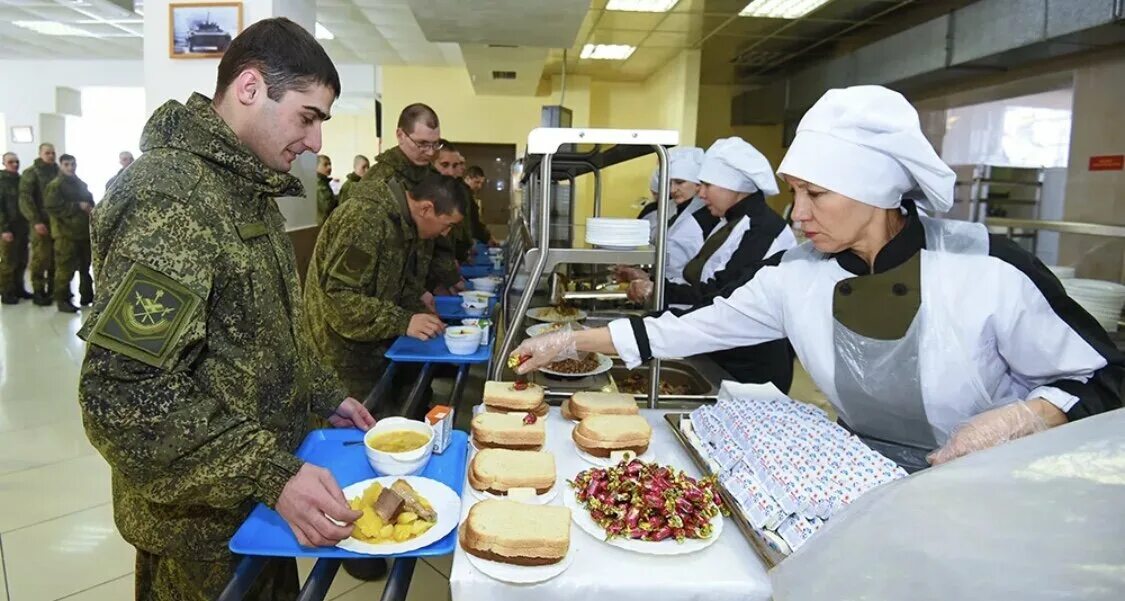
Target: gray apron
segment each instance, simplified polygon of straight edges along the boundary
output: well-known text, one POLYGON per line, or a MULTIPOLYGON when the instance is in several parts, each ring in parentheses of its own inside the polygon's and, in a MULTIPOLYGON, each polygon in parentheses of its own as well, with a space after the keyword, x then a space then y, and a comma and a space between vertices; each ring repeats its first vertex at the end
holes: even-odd
POLYGON ((836 284, 833 295, 835 383, 844 425, 872 447, 909 471, 926 467, 925 455, 937 446, 935 434, 926 415, 921 386, 919 352, 922 326, 919 311, 921 307, 921 253, 901 265, 884 273, 859 276, 842 280, 836 284))

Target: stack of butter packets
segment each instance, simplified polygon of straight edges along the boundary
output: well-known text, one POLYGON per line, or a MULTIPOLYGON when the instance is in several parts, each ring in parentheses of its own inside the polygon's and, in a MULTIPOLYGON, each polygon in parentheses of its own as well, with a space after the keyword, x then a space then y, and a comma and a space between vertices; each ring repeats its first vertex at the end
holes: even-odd
POLYGON ((872 488, 907 475, 895 463, 869 448, 857 438, 828 419, 824 412, 810 405, 783 398, 765 400, 743 399, 724 399, 713 405, 700 407, 691 413, 692 426, 719 471, 719 479, 734 497, 747 520, 771 547, 786 556, 801 547, 830 517, 872 488))

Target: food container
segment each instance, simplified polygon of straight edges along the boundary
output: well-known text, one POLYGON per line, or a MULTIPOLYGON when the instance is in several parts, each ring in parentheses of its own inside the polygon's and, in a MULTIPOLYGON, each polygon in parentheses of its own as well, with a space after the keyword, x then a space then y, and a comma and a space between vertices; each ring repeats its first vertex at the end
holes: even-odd
POLYGON ((454 409, 448 406, 438 405, 430 409, 426 416, 425 421, 433 428, 434 434, 432 445, 433 452, 440 454, 444 452, 451 442, 454 425, 454 409))
POLYGON ((367 459, 372 468, 380 475, 395 476, 418 475, 425 467, 433 454, 435 430, 425 422, 398 417, 388 417, 380 420, 364 435, 364 448, 367 459), (407 430, 421 433, 428 437, 427 443, 416 449, 408 451, 395 453, 375 450, 370 442, 374 437, 384 433, 398 430, 407 430))
POLYGON ((444 341, 450 353, 454 355, 469 355, 474 353, 478 350, 483 332, 479 327, 469 326, 457 326, 459 327, 447 328, 444 334, 444 341))
POLYGON ((464 300, 461 305, 466 314, 472 317, 479 317, 483 316, 488 306, 488 301, 464 300))
POLYGON ((498 278, 490 276, 488 277, 472 278, 470 281, 475 291, 495 292, 500 282, 498 278))
POLYGON ((490 247, 487 252, 489 256, 494 257, 498 256, 502 256, 504 252, 504 249, 500 247, 490 247))
POLYGON ((499 256, 494 255, 490 257, 493 269, 498 271, 502 269, 503 265, 503 259, 499 256))
POLYGON ((466 326, 473 326, 481 329, 482 333, 480 344, 482 346, 487 345, 490 339, 490 328, 491 324, 490 320, 481 318, 470 318, 468 319, 463 319, 461 323, 466 326))

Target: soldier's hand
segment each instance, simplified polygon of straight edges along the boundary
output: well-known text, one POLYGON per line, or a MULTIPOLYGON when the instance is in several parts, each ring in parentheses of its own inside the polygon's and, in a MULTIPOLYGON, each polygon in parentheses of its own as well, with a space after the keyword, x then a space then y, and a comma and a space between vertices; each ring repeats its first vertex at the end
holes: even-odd
POLYGON ((428 340, 439 335, 443 332, 445 327, 440 318, 435 315, 427 313, 420 313, 412 316, 407 331, 407 335, 422 340, 428 340))
POLYGON ((34 224, 34 230, 38 236, 46 236, 48 233, 48 229, 46 225, 41 223, 34 224))
POLYGON ((13 242, 14 238, 13 233, 9 232, 0 233, 0 239, 7 243, 13 242))
POLYGON ((353 427, 365 431, 369 430, 375 424, 376 420, 364 406, 364 405, 354 398, 348 396, 336 410, 334 414, 328 418, 330 423, 337 428, 348 428, 353 427))
POLYGON ((462 277, 451 289, 452 293, 456 294, 467 289, 466 281, 462 277))
POLYGON ((436 301, 433 293, 429 292, 425 292, 421 297, 421 301, 428 311, 437 315, 436 301))
POLYGON ((302 546, 331 546, 351 535, 352 529, 351 524, 362 515, 349 507, 342 491, 328 470, 305 462, 296 475, 285 485, 276 505, 276 510, 288 524, 302 546))

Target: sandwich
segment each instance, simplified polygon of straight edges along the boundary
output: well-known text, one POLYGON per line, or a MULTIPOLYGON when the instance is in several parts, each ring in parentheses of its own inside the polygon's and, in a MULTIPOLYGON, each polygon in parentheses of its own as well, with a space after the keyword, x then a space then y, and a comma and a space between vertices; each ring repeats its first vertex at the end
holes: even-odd
POLYGON ((491 448, 538 451, 544 446, 546 436, 545 421, 540 419, 528 419, 522 414, 481 412, 472 419, 471 430, 474 445, 481 450, 491 448))
POLYGON ((549 411, 549 407, 544 401, 544 387, 524 381, 514 382, 486 381, 484 389, 483 400, 486 411, 497 413, 533 413, 540 417, 546 417, 549 411))
POLYGON ((525 488, 534 489, 536 495, 546 494, 556 483, 556 467, 553 455, 547 452, 519 451, 504 449, 483 449, 474 456, 468 469, 468 483, 476 490, 498 495, 506 495, 512 489, 525 488))
POLYGON ((592 415, 638 415, 639 411, 634 397, 630 394, 599 392, 579 391, 564 402, 561 409, 562 414, 565 418, 576 421, 580 421, 592 415))
POLYGON ((647 451, 653 430, 645 418, 639 415, 592 415, 579 423, 573 430, 572 438, 580 450, 596 457, 610 457, 614 451, 631 451, 639 456, 647 451))
POLYGON ((569 549, 570 539, 570 510, 565 507, 546 505, 529 505, 507 500, 485 500, 473 505, 459 530, 460 545, 469 554, 491 561, 524 566, 539 566, 556 564, 564 559, 569 549))

